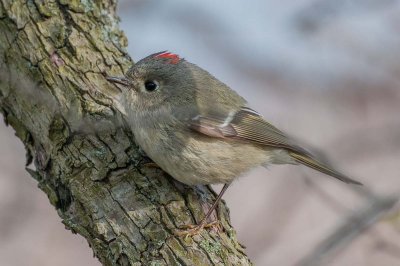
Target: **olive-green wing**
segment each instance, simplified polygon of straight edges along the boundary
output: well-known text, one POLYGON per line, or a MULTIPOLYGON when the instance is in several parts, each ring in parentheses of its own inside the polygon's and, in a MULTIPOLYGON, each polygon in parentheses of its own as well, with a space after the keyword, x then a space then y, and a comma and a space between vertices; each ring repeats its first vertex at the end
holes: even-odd
POLYGON ((351 179, 336 171, 326 163, 319 160, 306 150, 294 144, 284 133, 268 122, 259 114, 255 111, 247 107, 243 107, 239 110, 231 113, 225 117, 207 117, 199 115, 192 119, 190 123, 190 127, 200 133, 213 137, 242 141, 260 145, 286 149, 293 160, 297 162, 336 178, 346 183, 361 184, 357 181, 351 179))
POLYGON ((251 109, 244 107, 237 111, 233 111, 225 117, 211 116, 203 116, 199 115, 192 119, 190 123, 191 128, 197 131, 210 136, 233 139, 264 145, 282 148, 295 149, 295 147, 284 133, 263 119, 258 113, 251 109))

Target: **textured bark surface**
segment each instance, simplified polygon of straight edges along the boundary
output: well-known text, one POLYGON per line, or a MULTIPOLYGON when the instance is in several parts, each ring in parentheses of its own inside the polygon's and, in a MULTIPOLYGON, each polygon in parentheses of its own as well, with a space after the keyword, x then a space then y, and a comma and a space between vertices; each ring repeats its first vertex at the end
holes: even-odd
POLYGON ((215 195, 209 188, 191 188, 178 183, 157 168, 151 168, 145 165, 146 159, 135 144, 133 136, 123 125, 123 119, 113 106, 113 97, 118 93, 117 89, 106 81, 103 74, 121 75, 132 63, 126 53, 126 39, 118 27, 114 1, 106 0, 71 1, 19 0, 0 0, 0 108, 6 122, 14 128, 17 136, 24 142, 27 152, 27 169, 54 206, 68 229, 85 237, 95 254, 104 265, 250 265, 249 261, 235 237, 235 233, 229 224, 228 210, 224 205, 219 208, 224 232, 205 231, 200 235, 187 239, 175 237, 173 231, 179 226, 199 221, 215 195))

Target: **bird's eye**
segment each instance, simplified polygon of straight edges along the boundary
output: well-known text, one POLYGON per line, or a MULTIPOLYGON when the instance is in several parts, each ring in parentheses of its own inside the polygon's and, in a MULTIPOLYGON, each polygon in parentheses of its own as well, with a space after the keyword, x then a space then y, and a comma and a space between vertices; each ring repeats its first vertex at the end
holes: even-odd
POLYGON ((145 87, 146 91, 147 91, 151 92, 156 90, 158 87, 159 86, 157 82, 155 81, 147 81, 144 83, 145 87))

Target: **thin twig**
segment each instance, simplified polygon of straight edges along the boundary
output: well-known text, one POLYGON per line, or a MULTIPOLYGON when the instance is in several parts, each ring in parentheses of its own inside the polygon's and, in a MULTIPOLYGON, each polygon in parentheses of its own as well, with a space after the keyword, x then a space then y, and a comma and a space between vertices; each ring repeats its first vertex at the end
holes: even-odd
POLYGON ((380 220, 382 216, 386 214, 395 204, 399 199, 396 197, 385 197, 383 198, 375 197, 369 199, 365 207, 358 212, 352 215, 330 235, 319 244, 310 254, 305 257, 298 263, 295 265, 302 266, 307 266, 320 265, 338 251, 348 245, 365 230, 380 220))

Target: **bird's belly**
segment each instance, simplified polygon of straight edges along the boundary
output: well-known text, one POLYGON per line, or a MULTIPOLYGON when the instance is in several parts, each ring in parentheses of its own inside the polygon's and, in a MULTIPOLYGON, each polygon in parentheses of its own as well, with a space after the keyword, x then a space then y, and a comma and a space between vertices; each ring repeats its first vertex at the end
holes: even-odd
POLYGON ((163 170, 179 181, 189 185, 206 184, 227 183, 231 182, 234 178, 246 172, 252 168, 266 163, 269 159, 269 155, 263 149, 258 146, 239 142, 225 140, 198 135, 194 139, 193 137, 185 138, 177 136, 152 140, 150 134, 141 134, 142 138, 137 138, 138 143, 151 159, 157 163, 163 170))

